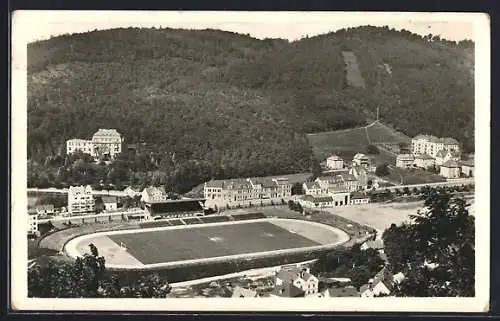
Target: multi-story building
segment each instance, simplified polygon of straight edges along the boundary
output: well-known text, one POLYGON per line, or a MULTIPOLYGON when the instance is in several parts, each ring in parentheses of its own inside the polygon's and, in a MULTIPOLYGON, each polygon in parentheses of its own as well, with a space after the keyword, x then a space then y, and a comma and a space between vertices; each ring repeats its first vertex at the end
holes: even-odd
POLYGON ((276 275, 275 285, 278 287, 286 286, 290 284, 299 289, 303 291, 306 296, 312 295, 318 293, 319 282, 317 277, 311 274, 309 268, 300 268, 296 267, 294 268, 282 268, 276 275))
POLYGON ((94 146, 92 142, 93 141, 81 139, 71 139, 66 141, 66 152, 67 154, 71 154, 78 151, 94 156, 94 146))
POLYGON ((412 139, 411 150, 413 154, 427 154, 434 158, 436 158, 437 153, 442 150, 449 151, 453 151, 460 152, 460 147, 458 141, 452 138, 437 138, 436 136, 428 135, 418 135, 412 139))
POLYGON ((396 158, 396 167, 403 168, 409 168, 414 167, 415 159, 413 155, 411 154, 398 154, 396 158))
POLYGON ((141 195, 141 202, 147 203, 158 202, 162 202, 167 200, 168 196, 164 187, 164 186, 155 187, 151 186, 150 187, 146 187, 143 191, 141 195))
POLYGON ((465 160, 467 161, 463 161, 459 164, 461 164, 461 171, 465 176, 472 177, 474 176, 474 161, 472 160, 465 160))
POLYGON ((116 129, 100 129, 93 135, 92 140, 76 139, 71 139, 66 141, 66 153, 69 154, 79 151, 89 154, 93 157, 97 158, 103 156, 114 158, 122 152, 122 143, 123 139, 116 129))
POLYGON ((427 154, 417 154, 414 156, 415 160, 415 166, 417 167, 426 169, 430 167, 435 165, 435 161, 434 158, 427 154))
POLYGON ((346 192, 352 192, 358 190, 358 181, 353 174, 342 173, 328 176, 322 176, 318 177, 315 181, 319 184, 322 190, 326 190, 327 194, 332 194, 346 192))
POLYGON ((368 178, 368 174, 366 168, 362 166, 355 165, 350 168, 348 173, 352 175, 356 178, 358 187, 357 189, 359 190, 363 190, 368 188, 368 183, 369 179, 368 178))
POLYGON ((93 142, 95 156, 98 157, 102 155, 106 155, 112 158, 121 153, 122 147, 122 138, 116 129, 99 129, 92 137, 92 144, 93 142))
POLYGON ((306 195, 317 196, 326 195, 328 194, 328 190, 325 188, 326 189, 322 189, 322 188, 318 182, 314 181, 315 182, 304 182, 303 184, 303 188, 304 192, 306 195))
POLYGON ((446 178, 459 178, 461 173, 461 166, 458 162, 450 160, 440 166, 440 175, 446 178))
POLYGON ((72 215, 81 215, 93 213, 95 210, 95 200, 92 193, 92 189, 90 185, 85 186, 70 186, 68 193, 68 212, 72 215))
POLYGON ((38 228, 38 215, 36 214, 28 214, 27 230, 27 234, 30 235, 34 236, 38 236, 39 233, 38 228))
POLYGON ((461 157, 459 152, 455 151, 441 150, 436 155, 435 161, 436 165, 440 166, 448 161, 453 161, 457 162, 460 161, 461 157))
POLYGON ((331 155, 333 156, 328 157, 326 163, 327 167, 330 169, 334 170, 343 169, 344 165, 344 160, 340 157, 336 155, 331 155))
POLYGON ((259 200, 286 199, 291 197, 291 185, 286 178, 249 178, 245 179, 212 180, 204 184, 204 195, 207 206, 215 205, 219 206, 249 202, 253 200, 259 200))

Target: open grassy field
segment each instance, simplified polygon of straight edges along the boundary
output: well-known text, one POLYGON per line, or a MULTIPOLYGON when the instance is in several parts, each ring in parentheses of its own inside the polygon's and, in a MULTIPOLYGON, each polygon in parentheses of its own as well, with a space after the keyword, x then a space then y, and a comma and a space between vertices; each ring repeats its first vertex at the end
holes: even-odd
MULTIPOLYGON (((351 159, 357 153, 364 153, 367 145, 372 144, 395 144, 404 143, 409 144, 411 140, 408 136, 396 131, 380 122, 375 122, 365 127, 359 127, 350 129, 311 134, 307 135, 309 141, 313 147, 314 154, 320 159, 324 159, 332 154, 337 154, 345 159, 351 159)), ((380 153, 382 154, 374 156, 376 164, 387 162, 391 163, 395 162, 395 155, 380 153)))
POLYGON ((187 229, 183 229, 142 232, 130 234, 108 235, 117 244, 126 243, 128 253, 135 257, 144 264, 150 264, 215 257, 297 248, 321 245, 303 236, 297 232, 296 233, 268 222, 253 222, 231 225, 194 227, 187 229))
POLYGON ((400 184, 402 179, 403 185, 420 184, 432 183, 439 182, 443 182, 446 180, 439 175, 430 172, 422 169, 407 169, 391 167, 389 170, 389 174, 388 179, 395 183, 400 184))

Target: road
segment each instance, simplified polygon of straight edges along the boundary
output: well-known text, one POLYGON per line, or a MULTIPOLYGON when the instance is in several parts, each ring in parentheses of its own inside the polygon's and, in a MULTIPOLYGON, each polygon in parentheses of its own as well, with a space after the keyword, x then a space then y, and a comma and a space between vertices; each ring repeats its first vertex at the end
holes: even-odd
MULTIPOLYGON (((67 188, 63 189, 51 188, 28 188, 27 191, 30 192, 52 193, 65 194, 69 193, 67 188)), ((123 191, 113 190, 93 190, 92 193, 94 195, 113 196, 122 197, 129 195, 123 191)), ((136 194, 139 195, 141 194, 136 194)))

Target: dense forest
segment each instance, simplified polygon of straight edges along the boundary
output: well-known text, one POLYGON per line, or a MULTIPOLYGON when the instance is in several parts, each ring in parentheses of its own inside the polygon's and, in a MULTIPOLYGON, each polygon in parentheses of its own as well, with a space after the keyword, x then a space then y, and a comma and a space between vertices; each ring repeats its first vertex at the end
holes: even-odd
POLYGON ((28 45, 28 148, 30 185, 37 185, 68 181, 63 177, 77 172, 80 178, 72 181, 90 180, 97 171, 105 184, 166 184, 169 190, 184 192, 206 179, 245 176, 277 175, 310 170, 315 160, 305 134, 347 128, 364 124, 372 118, 379 106, 383 121, 410 136, 423 132, 455 137, 469 150, 473 150, 474 90, 473 60, 474 44, 470 41, 450 42, 431 35, 423 37, 404 31, 367 26, 340 30, 336 32, 292 42, 279 39, 258 40, 246 35, 214 30, 143 29, 135 28, 109 30, 61 36, 28 45), (64 156, 65 140, 76 137, 89 139, 98 128, 115 128, 125 137, 125 144, 143 144, 140 153, 124 153, 115 165, 85 165, 84 157, 69 159, 64 156), (347 81, 343 52, 353 52, 364 82, 364 88, 352 87, 347 81))

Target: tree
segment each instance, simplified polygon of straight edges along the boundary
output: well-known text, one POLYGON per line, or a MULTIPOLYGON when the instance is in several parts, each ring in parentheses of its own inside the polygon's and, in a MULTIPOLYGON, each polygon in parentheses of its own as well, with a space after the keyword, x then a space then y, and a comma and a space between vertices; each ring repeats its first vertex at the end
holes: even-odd
POLYGON ((388 164, 381 164, 376 167, 375 174, 378 176, 388 176, 389 174, 389 169, 387 165, 388 164))
POLYGON ((454 197, 447 191, 431 190, 427 195, 425 202, 426 210, 413 215, 411 223, 398 226, 394 225, 384 232, 383 238, 386 252, 394 272, 401 271, 406 277, 394 293, 398 296, 474 296, 475 256, 474 236, 475 232, 473 216, 469 215, 468 205, 464 199, 454 197))
POLYGON ((379 148, 376 145, 370 144, 366 146, 366 152, 367 154, 372 155, 379 154, 380 152, 379 148))
POLYGON ((153 298, 165 298, 172 289, 165 278, 161 278, 156 274, 149 274, 138 278, 130 284, 125 286, 120 285, 121 281, 116 275, 106 275, 105 270, 105 261, 104 257, 100 256, 97 248, 93 244, 89 244, 90 252, 81 257, 76 258, 74 264, 49 262, 48 266, 38 266, 28 270, 28 296, 42 298, 97 298, 101 297, 118 298, 130 298, 134 297, 153 298))

